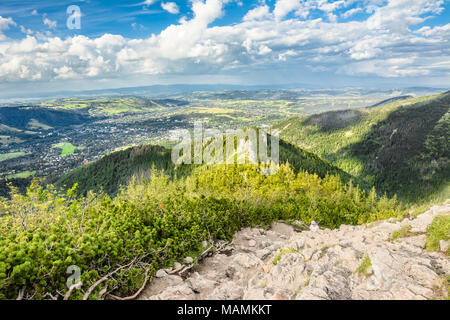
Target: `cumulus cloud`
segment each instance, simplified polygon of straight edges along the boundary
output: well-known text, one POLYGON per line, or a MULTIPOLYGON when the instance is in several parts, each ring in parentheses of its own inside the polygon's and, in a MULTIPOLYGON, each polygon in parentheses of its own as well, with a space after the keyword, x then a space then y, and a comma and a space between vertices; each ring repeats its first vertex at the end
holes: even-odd
POLYGON ((263 5, 251 10, 245 15, 243 20, 246 21, 256 20, 267 19, 271 17, 270 9, 269 6, 265 5, 263 5))
MULTIPOLYGON (((434 27, 423 27, 416 31, 412 30, 429 16, 439 14, 441 10, 442 0, 417 0, 413 2, 401 0, 382 1, 368 0, 374 7, 369 18, 364 21, 341 21, 329 17, 336 14, 336 10, 349 7, 352 1, 338 1, 314 0, 306 2, 278 0, 273 11, 263 3, 249 11, 239 23, 226 26, 210 26, 224 14, 226 4, 232 0, 195 0, 191 2, 193 17, 181 19, 178 24, 171 25, 158 34, 142 39, 129 39, 119 35, 106 34, 98 38, 76 36, 63 39, 56 37, 39 38, 33 34, 22 40, 10 41, 0 46, 0 80, 8 82, 19 81, 86 79, 106 79, 140 75, 197 74, 216 74, 226 70, 250 70, 254 67, 273 69, 287 64, 305 66, 309 69, 347 75, 373 75, 383 77, 394 77, 448 75, 450 71, 449 25, 434 27), (322 10, 326 18, 309 18, 308 10, 322 10), (292 18, 286 17, 294 11, 292 18)), ((0 31, 13 22, 6 23, 4 18, 0 18, 0 31)))
POLYGON ((413 1, 407 0, 389 0, 386 6, 377 7, 374 11, 373 15, 368 19, 367 24, 370 29, 386 30, 398 33, 408 33, 409 29, 409 26, 416 25, 422 22, 426 19, 423 15, 429 13, 439 14, 443 10, 441 6, 444 2, 441 0, 417 0, 413 1))
POLYGON ((162 2, 161 5, 162 8, 168 12, 172 14, 178 14, 179 12, 179 8, 177 4, 173 2, 166 2, 168 3, 162 2))
POLYGON ((275 5, 274 14, 275 18, 279 20, 283 18, 288 14, 293 11, 297 9, 301 6, 300 1, 301 0, 278 0, 275 5))

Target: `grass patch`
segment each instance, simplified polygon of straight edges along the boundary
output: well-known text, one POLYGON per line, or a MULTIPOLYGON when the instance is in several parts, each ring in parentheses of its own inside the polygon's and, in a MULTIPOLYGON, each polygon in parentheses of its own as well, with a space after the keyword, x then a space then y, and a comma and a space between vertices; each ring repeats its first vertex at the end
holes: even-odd
POLYGON ((300 250, 292 249, 284 249, 282 248, 280 252, 275 257, 272 262, 273 265, 277 265, 279 261, 280 261, 283 255, 293 253, 300 253, 300 250))
POLYGON ((402 227, 398 230, 393 232, 392 237, 392 239, 393 241, 399 238, 403 238, 408 237, 415 235, 416 234, 410 231, 412 227, 409 225, 407 225, 402 227))
POLYGON ((305 287, 309 286, 311 279, 311 275, 308 275, 307 278, 306 283, 305 281, 304 287, 305 287))
POLYGON ((330 247, 328 246, 324 246, 326 247, 322 247, 320 250, 320 258, 322 258, 326 253, 330 247))
POLYGON ((311 274, 308 274, 306 278, 306 279, 305 283, 301 286, 300 287, 297 291, 297 295, 300 294, 300 293, 302 290, 310 285, 311 278, 311 274))
POLYGON ((360 265, 356 270, 357 273, 361 276, 367 276, 371 273, 368 272, 372 265, 370 258, 368 255, 365 255, 360 265))
MULTIPOLYGON (((425 248, 429 251, 435 251, 440 250, 440 240, 448 241, 450 237, 450 213, 445 215, 437 216, 433 221, 431 225, 427 229, 427 236, 425 248)), ((450 254, 449 250, 447 250, 446 254, 450 254)))
POLYGON ((61 149, 61 153, 60 155, 61 157, 65 157, 70 155, 74 155, 76 150, 82 150, 85 148, 83 147, 77 147, 73 145, 70 143, 60 143, 54 145, 53 148, 57 148, 61 149))

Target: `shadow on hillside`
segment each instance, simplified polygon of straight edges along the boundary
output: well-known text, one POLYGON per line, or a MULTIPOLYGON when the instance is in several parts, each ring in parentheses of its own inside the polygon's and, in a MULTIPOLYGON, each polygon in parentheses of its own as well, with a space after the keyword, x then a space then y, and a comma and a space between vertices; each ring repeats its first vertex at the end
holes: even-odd
POLYGON ((310 116, 302 124, 310 126, 314 125, 318 127, 322 132, 328 132, 336 130, 343 129, 361 120, 361 112, 356 110, 342 110, 338 111, 332 111, 310 116))
POLYGON ((428 196, 440 189, 450 181, 450 144, 449 140, 450 124, 450 119, 448 115, 450 104, 450 92, 432 101, 399 108, 390 114, 387 119, 376 124, 363 140, 338 151, 365 160, 364 175, 375 175, 375 185, 377 189, 390 195, 397 194, 400 198, 409 200, 428 196))

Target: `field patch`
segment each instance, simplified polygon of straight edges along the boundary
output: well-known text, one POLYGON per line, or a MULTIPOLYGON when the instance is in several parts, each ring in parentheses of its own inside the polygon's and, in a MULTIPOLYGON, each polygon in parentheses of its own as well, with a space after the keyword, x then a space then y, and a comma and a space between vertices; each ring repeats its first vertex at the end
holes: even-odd
POLYGON ((4 135, 0 135, 0 144, 3 144, 8 145, 14 143, 20 143, 24 141, 24 140, 14 137, 4 135))
POLYGON ((35 119, 31 119, 28 124, 28 128, 32 130, 44 130, 46 131, 52 129, 52 127, 45 124, 41 123, 37 120, 35 119))
POLYGON ((66 142, 62 142, 64 143, 61 143, 53 145, 53 148, 56 148, 61 149, 61 153, 60 155, 61 157, 65 157, 70 155, 74 155, 76 150, 83 150, 85 147, 82 146, 80 147, 75 146, 70 143, 66 142))
POLYGON ((0 154, 0 162, 5 161, 16 158, 21 157, 27 155, 27 153, 23 152, 14 152, 12 153, 0 154))
POLYGON ((25 179, 35 175, 37 173, 34 171, 25 171, 23 172, 22 172, 10 175, 7 176, 7 179, 25 179))

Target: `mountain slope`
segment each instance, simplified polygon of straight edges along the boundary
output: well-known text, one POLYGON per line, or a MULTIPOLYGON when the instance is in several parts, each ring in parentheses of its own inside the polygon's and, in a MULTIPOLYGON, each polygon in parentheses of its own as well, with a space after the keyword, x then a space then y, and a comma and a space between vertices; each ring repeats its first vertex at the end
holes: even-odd
MULTIPOLYGON (((171 156, 171 150, 158 146, 149 145, 145 146, 135 147, 113 153, 105 156, 101 159, 72 171, 60 178, 55 184, 60 187, 71 187, 74 183, 78 183, 80 193, 85 194, 90 190, 98 191, 101 187, 107 193, 112 195, 118 192, 121 186, 127 185, 133 175, 142 176, 148 176, 149 172, 153 166, 158 170, 163 170, 169 175, 179 177, 189 175, 193 168, 199 165, 185 165, 175 166, 172 161, 171 156)), ((310 173, 315 174, 322 178, 329 174, 339 176, 344 183, 348 182, 351 178, 351 176, 315 155, 280 139, 280 163, 288 163, 293 167, 296 172, 301 171, 306 171, 310 173)))
POLYGON ((450 147, 449 137, 450 125, 449 111, 450 103, 450 91, 439 95, 398 101, 375 108, 365 108, 354 111, 339 111, 290 119, 278 125, 282 138, 315 153, 338 167, 370 184, 375 185, 379 191, 386 192, 391 195, 395 193, 405 200, 427 199, 444 195, 449 191, 450 171, 449 153, 450 147))

